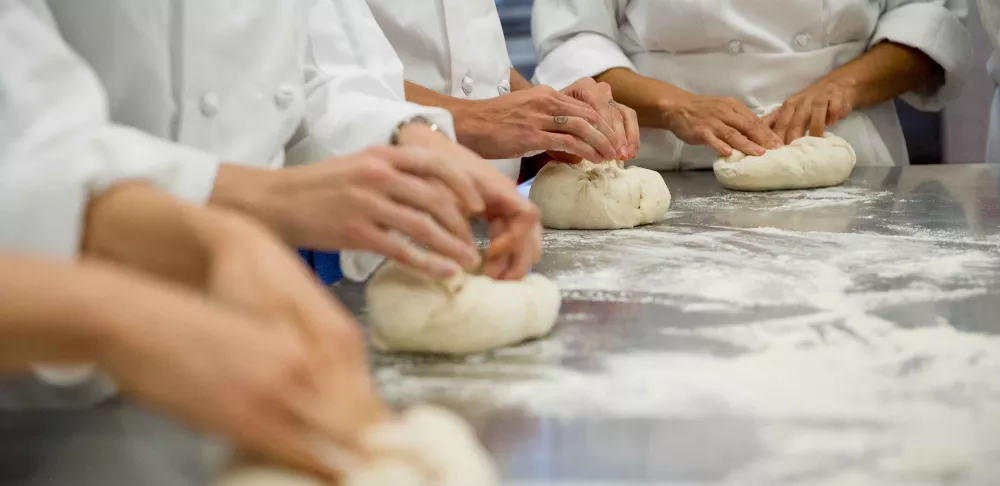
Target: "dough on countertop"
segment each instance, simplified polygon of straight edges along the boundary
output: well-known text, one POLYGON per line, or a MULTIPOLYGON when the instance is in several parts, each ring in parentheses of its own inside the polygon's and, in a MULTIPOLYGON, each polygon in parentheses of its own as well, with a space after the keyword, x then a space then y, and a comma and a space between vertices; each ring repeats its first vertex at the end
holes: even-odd
POLYGON ((549 163, 540 171, 532 184, 529 197, 541 209, 543 226, 556 229, 618 229, 656 222, 662 219, 668 210, 670 202, 670 193, 661 175, 654 171, 637 167, 623 168, 622 162, 616 161, 597 163, 583 161, 577 164, 549 163))
MULTIPOLYGON (((494 464, 487 452, 478 442, 472 430, 464 420, 447 410, 430 406, 417 406, 405 412, 398 422, 384 424, 369 430, 363 438, 367 446, 378 454, 371 463, 347 474, 338 486, 499 486, 499 478, 494 464)), ((251 463, 236 463, 218 478, 213 486, 333 486, 302 473, 286 469, 251 463)))
POLYGON ((828 132, 824 137, 802 137, 779 149, 769 150, 762 156, 748 156, 736 150, 728 158, 720 158, 713 166, 718 181, 726 188, 747 191, 759 191, 818 188, 839 185, 849 177, 856 164, 857 158, 853 147, 845 140, 828 132))
POLYGON ((436 280, 423 273, 389 261, 376 272, 366 287, 366 301, 372 340, 375 346, 380 350, 424 352, 456 355, 480 352, 543 336, 550 332, 557 318, 561 299, 557 286, 543 275, 530 274, 520 281, 497 281, 485 276, 461 273, 447 280, 436 280))

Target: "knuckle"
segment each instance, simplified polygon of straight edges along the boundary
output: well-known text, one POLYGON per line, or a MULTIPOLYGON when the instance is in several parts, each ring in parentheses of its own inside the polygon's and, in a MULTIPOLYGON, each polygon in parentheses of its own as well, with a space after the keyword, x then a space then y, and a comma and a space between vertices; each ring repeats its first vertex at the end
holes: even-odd
POLYGON ((732 127, 726 127, 720 131, 720 134, 724 139, 731 140, 740 136, 740 132, 732 127))
POLYGON ((394 173, 388 163, 380 159, 371 159, 366 161, 362 168, 362 175, 366 181, 376 184, 382 184, 388 181, 394 173))

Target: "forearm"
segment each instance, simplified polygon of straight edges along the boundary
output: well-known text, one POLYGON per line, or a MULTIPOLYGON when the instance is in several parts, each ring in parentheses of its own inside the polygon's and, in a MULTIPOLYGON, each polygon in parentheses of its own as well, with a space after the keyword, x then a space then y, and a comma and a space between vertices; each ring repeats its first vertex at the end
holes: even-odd
POLYGON ((534 85, 528 80, 521 75, 517 70, 512 67, 510 70, 510 87, 512 92, 514 92, 532 88, 534 85))
POLYGON ((664 123, 662 115, 665 106, 682 98, 692 96, 689 92, 665 82, 646 77, 626 68, 614 68, 595 76, 595 80, 608 83, 612 89, 613 96, 616 101, 634 109, 637 113, 640 126, 656 128, 664 128, 664 123))
POLYGON ((478 116, 483 110, 481 106, 484 102, 480 100, 471 100, 454 97, 438 93, 419 85, 407 81, 405 83, 406 97, 407 101, 427 106, 433 106, 443 108, 449 111, 453 118, 456 138, 459 143, 466 146, 476 146, 484 137, 488 137, 494 125, 478 116))
POLYGON ((103 308, 120 304, 127 297, 87 272, 81 265, 30 258, 0 256, 0 329, 0 373, 26 370, 31 363, 44 362, 53 363, 91 361, 97 353, 97 349, 110 333, 108 322, 100 317, 103 308))
POLYGON ((918 50, 890 42, 882 42, 872 48, 866 53, 832 72, 826 77, 827 81, 832 81, 846 84, 854 94, 852 102, 854 109, 861 108, 890 100, 907 92, 942 83, 944 75, 943 69, 935 62, 918 50))
POLYGON ((404 84, 406 101, 426 106, 431 106, 443 108, 455 115, 454 108, 460 108, 469 101, 439 93, 409 81, 405 81, 404 84))
POLYGON ((127 183, 111 188, 92 200, 88 207, 83 239, 82 252, 84 256, 110 261, 187 285, 202 287, 211 258, 211 250, 221 232, 222 220, 214 211, 180 202, 147 186, 136 183, 127 183))

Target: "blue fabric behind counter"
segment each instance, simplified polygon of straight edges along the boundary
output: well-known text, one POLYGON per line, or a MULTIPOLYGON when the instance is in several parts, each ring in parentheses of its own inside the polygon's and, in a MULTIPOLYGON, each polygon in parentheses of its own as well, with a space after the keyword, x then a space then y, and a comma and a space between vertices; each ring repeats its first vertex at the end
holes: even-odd
MULTIPOLYGON (((317 276, 324 284, 328 285, 340 280, 343 276, 338 252, 323 252, 308 250, 299 250, 299 254, 310 268, 311 267, 317 276)), ((530 190, 531 184, 534 179, 531 179, 517 186, 520 194, 527 198, 530 190)))

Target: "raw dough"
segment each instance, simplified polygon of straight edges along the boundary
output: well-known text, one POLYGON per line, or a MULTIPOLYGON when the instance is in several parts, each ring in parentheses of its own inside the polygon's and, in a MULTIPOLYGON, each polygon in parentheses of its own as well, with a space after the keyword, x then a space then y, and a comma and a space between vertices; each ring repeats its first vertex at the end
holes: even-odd
POLYGON ((721 184, 730 189, 749 191, 760 191, 815 188, 839 185, 848 178, 856 164, 856 154, 852 146, 845 140, 827 132, 824 137, 802 137, 779 149, 769 150, 762 156, 748 156, 736 150, 728 157, 717 160, 714 165, 714 173, 721 184))
MULTIPOLYGON (((386 424, 369 430, 363 439, 370 449, 379 452, 371 463, 348 473, 338 486, 498 486, 500 481, 495 466, 484 448, 478 443, 472 430, 461 418, 444 409, 428 406, 418 406, 407 411, 399 422, 386 424)), ((219 477, 214 486, 332 486, 302 473, 276 467, 249 463, 237 463, 219 477)))
POLYGON ((584 161, 577 164, 549 163, 540 171, 532 184, 528 197, 540 207, 543 226, 558 229, 612 229, 629 228, 662 220, 668 209, 671 197, 663 178, 657 172, 637 167, 624 168, 621 161, 596 163, 584 161))
POLYGON ((393 262, 389 262, 377 271, 366 287, 367 308, 373 344, 380 350, 429 352, 447 354, 469 354, 509 345, 548 334, 555 324, 561 300, 558 289, 553 282, 540 274, 531 274, 519 281, 498 281, 484 276, 461 273, 449 279, 441 281, 393 262))

